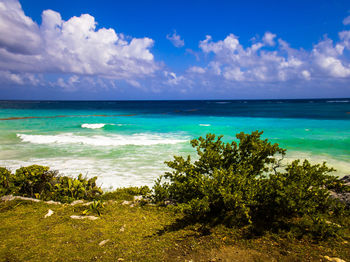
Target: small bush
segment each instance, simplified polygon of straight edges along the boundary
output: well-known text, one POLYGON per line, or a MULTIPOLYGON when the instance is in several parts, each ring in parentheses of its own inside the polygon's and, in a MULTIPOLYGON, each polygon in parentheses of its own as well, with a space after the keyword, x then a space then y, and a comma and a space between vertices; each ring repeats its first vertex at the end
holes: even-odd
POLYGON ((17 195, 28 196, 26 197, 46 198, 49 193, 53 190, 53 185, 57 183, 57 172, 49 170, 49 167, 37 165, 33 165, 26 167, 22 167, 16 170, 16 172, 12 179, 14 184, 14 188, 13 193, 17 195))
POLYGON ((7 169, 3 167, 0 167, 0 196, 3 195, 9 194, 12 190, 14 185, 13 186, 12 176, 11 172, 7 169))
POLYGON ((63 202, 71 202, 77 199, 83 199, 92 200, 100 197, 103 192, 96 184, 96 177, 90 179, 84 178, 80 174, 77 179, 64 176, 59 176, 58 172, 49 170, 49 167, 37 165, 33 165, 26 167, 22 167, 16 170, 15 175, 5 168, 0 167, 0 195, 11 194, 36 198, 44 200, 53 200, 63 202))
POLYGON ((90 179, 85 178, 80 174, 77 179, 64 176, 58 178, 58 182, 55 184, 52 196, 53 200, 64 202, 71 202, 77 199, 82 199, 93 200, 99 198, 103 193, 101 189, 96 184, 97 176, 90 179))
POLYGON ((102 201, 100 200, 94 200, 88 207, 88 208, 83 211, 83 215, 94 214, 98 214, 96 215, 101 216, 102 211, 104 207, 104 205, 102 201))
POLYGON ((330 198, 328 189, 337 185, 337 189, 342 189, 341 182, 328 173, 335 170, 327 167, 325 163, 321 165, 311 165, 306 159, 302 164, 298 159, 282 169, 280 164, 285 155, 286 150, 261 138, 262 132, 255 131, 250 134, 240 133, 236 135, 239 142, 224 143, 221 136, 217 137, 212 134, 192 140, 191 144, 196 150, 199 157, 197 161, 191 161, 190 155, 186 158, 175 156, 173 161, 165 162, 174 171, 164 174, 165 182, 162 177, 157 180, 153 188, 154 192, 153 198, 157 202, 168 200, 177 203, 177 208, 185 213, 189 218, 202 221, 213 221, 225 223, 231 225, 249 225, 256 230, 265 230, 271 228, 286 229, 290 230, 292 225, 303 228, 317 237, 323 237, 334 236, 331 232, 335 232, 333 223, 324 223, 328 217, 343 214, 344 206, 337 200, 330 198))

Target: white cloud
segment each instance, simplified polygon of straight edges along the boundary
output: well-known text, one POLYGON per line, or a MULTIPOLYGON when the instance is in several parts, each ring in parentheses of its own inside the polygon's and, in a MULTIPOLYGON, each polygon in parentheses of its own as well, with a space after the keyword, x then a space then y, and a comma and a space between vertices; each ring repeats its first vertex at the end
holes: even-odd
POLYGON ((315 45, 312 51, 311 60, 312 64, 314 67, 315 71, 319 71, 319 75, 337 78, 343 78, 350 77, 350 65, 343 54, 345 49, 350 49, 349 41, 350 31, 344 31, 339 34, 340 36, 341 42, 334 44, 331 39, 326 38, 315 45))
MULTIPOLYGON (((277 47, 275 40, 277 36, 267 31, 260 42, 255 39, 252 45, 245 47, 239 42, 238 35, 230 34, 222 40, 214 41, 211 36, 207 36, 204 40, 199 42, 200 49, 206 54, 213 53, 208 63, 203 69, 206 73, 205 76, 208 80, 219 81, 226 81, 238 83, 259 83, 263 82, 268 83, 272 83, 292 81, 309 81, 313 79, 338 79, 350 77, 350 64, 344 52, 345 49, 350 50, 350 31, 343 31, 339 33, 339 41, 335 43, 330 39, 326 38, 321 41, 314 46, 310 53, 302 49, 294 49, 285 41, 279 38, 277 47)), ((190 78, 195 77, 196 71, 191 66, 187 71, 189 75, 186 76, 190 78)))
POLYGON ((20 6, 19 2, 11 0, 4 0, 0 4, 0 48, 2 48, 9 52, 16 54, 22 54, 27 55, 39 53, 42 40, 40 36, 38 24, 34 23, 32 19, 26 16, 20 6))
POLYGON ((185 44, 183 39, 181 39, 180 35, 177 34, 175 30, 172 35, 168 34, 166 37, 175 47, 179 48, 184 46, 185 44))
POLYGON ((188 70, 188 72, 202 74, 206 72, 206 70, 204 68, 196 66, 192 66, 194 67, 190 67, 188 70))
POLYGON ((141 85, 138 81, 130 79, 131 80, 127 80, 128 83, 134 87, 136 87, 140 88, 141 86, 141 85))
POLYGON ((308 80, 310 80, 311 75, 309 71, 305 70, 304 70, 301 72, 303 77, 308 80))
POLYGON ((183 83, 184 80, 186 80, 184 76, 177 76, 176 73, 172 72, 165 71, 164 74, 165 78, 166 76, 166 80, 165 84, 167 84, 173 86, 180 85, 178 84, 183 83))
POLYGON ((13 84, 18 85, 22 85, 27 84, 35 86, 42 84, 43 82, 40 76, 28 73, 14 73, 7 70, 0 70, 0 83, 4 83, 12 85, 13 84))
POLYGON ((90 14, 84 14, 78 17, 75 16, 66 21, 62 20, 61 15, 55 11, 47 10, 42 13, 42 22, 40 26, 24 14, 20 4, 17 0, 4 0, 0 6, 0 70, 5 70, 16 72, 44 73, 48 72, 98 76, 115 79, 133 79, 151 75, 159 69, 158 64, 154 61, 154 57, 150 50, 154 43, 152 39, 146 37, 142 38, 133 38, 129 41, 125 39, 124 34, 118 34, 112 29, 101 28, 96 30, 97 21, 90 14))
POLYGON ((343 21, 344 26, 345 25, 349 25, 350 23, 350 16, 346 17, 343 21))
POLYGON ((273 51, 264 50, 265 46, 275 45, 274 38, 277 36, 268 32, 264 35, 263 42, 257 42, 248 47, 244 48, 239 42, 238 37, 233 34, 229 34, 225 39, 214 42, 211 36, 206 36, 206 39, 200 42, 199 46, 204 53, 214 53, 215 55, 214 59, 208 65, 208 69, 215 75, 219 75, 223 72, 223 76, 226 80, 237 81, 287 81, 288 79, 301 77, 300 73, 304 63, 300 58, 294 55, 288 55, 286 56, 275 50, 273 51))
POLYGON ((273 34, 269 32, 266 32, 263 38, 263 41, 266 45, 273 46, 275 45, 275 41, 274 40, 276 36, 276 34, 273 34))

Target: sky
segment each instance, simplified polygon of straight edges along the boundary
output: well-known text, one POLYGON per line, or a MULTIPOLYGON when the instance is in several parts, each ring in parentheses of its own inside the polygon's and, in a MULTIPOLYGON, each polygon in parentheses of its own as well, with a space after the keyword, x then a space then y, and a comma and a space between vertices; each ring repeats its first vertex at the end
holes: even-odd
POLYGON ((311 0, 259 1, 189 0, 185 1, 139 0, 122 1, 62 0, 0 0, 0 99, 91 100, 245 99, 350 98, 350 0, 311 0))

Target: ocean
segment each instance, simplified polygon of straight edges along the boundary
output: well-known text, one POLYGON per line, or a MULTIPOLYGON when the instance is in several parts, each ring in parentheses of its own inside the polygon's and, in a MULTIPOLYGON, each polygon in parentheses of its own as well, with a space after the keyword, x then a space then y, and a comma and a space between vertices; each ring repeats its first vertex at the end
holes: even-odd
POLYGON ((163 162, 172 159, 174 155, 191 155, 195 158, 195 152, 189 143, 191 139, 211 133, 224 135, 224 141, 232 141, 238 132, 264 131, 263 137, 287 149, 286 163, 298 158, 307 159, 314 163, 326 162, 338 170, 333 174, 341 177, 350 173, 350 99, 307 99, 302 100, 238 100, 216 101, 212 100, 200 101, 0 101, 0 165, 14 170, 22 166, 37 164, 49 166, 63 174, 77 177, 81 173, 87 177, 98 176, 98 183, 105 189, 113 189, 118 187, 146 185, 151 186, 156 178, 169 169, 163 162))

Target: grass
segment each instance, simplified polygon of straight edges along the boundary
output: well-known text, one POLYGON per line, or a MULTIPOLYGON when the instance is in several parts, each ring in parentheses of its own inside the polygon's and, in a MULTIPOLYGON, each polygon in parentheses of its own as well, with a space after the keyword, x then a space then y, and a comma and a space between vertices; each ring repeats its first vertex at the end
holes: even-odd
MULTIPOLYGON (((310 240, 302 240, 283 238, 273 234, 269 234, 259 237, 250 238, 244 237, 244 230, 230 229, 221 225, 210 227, 197 224, 187 224, 182 221, 182 215, 173 211, 171 207, 160 207, 148 205, 131 207, 127 205, 122 205, 121 195, 112 196, 117 200, 106 201, 101 217, 95 221, 85 220, 72 220, 70 215, 80 215, 86 207, 65 205, 49 205, 42 202, 36 203, 25 201, 0 202, 0 261, 191 261, 326 261, 322 256, 339 257, 350 262, 350 245, 343 240, 314 243, 310 240), (55 213, 47 218, 43 218, 50 208, 55 213), (104 240, 110 240, 103 245, 98 245, 104 240)), ((127 196, 123 190, 123 197, 127 196)))

